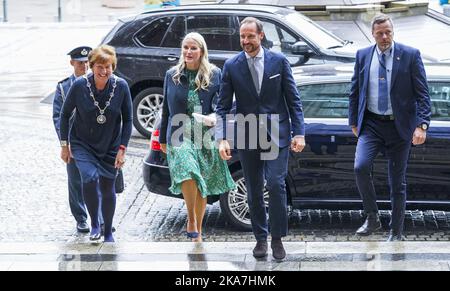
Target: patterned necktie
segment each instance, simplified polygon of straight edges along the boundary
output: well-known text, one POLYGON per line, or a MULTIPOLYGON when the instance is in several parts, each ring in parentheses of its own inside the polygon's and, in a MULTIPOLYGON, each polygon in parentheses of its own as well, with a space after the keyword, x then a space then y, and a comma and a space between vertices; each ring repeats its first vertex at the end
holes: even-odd
POLYGON ((387 74, 385 58, 385 54, 383 52, 380 59, 379 57, 378 86, 378 109, 381 113, 385 113, 387 111, 388 107, 388 91, 387 74))
POLYGON ((260 94, 260 90, 258 74, 256 69, 255 64, 257 60, 257 57, 252 57, 254 58, 250 58, 248 64, 249 62, 249 69, 252 77, 253 83, 257 92, 258 96, 260 94))

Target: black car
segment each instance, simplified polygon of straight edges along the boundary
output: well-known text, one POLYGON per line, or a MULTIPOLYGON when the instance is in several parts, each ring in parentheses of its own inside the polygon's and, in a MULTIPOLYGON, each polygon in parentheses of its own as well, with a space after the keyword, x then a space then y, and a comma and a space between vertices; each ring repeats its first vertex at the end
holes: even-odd
MULTIPOLYGON (((324 65, 299 67, 294 69, 294 74, 303 103, 306 127, 306 146, 303 152, 299 153, 290 152, 287 181, 288 204, 293 208, 361 209, 362 205, 355 183, 353 167, 355 150, 357 141, 348 125, 348 98, 353 66, 330 66, 324 65)), ((450 66, 446 65, 431 64, 425 66, 427 74, 432 104, 431 126, 427 132, 427 140, 425 144, 412 147, 407 173, 408 194, 407 203, 408 209, 439 209, 450 210, 450 66)), ((229 223, 233 226, 247 230, 251 229, 246 198, 246 188, 240 163, 235 152, 229 163, 229 169, 239 189, 222 195, 208 197, 208 202, 213 203, 220 198, 221 209, 229 223)), ((168 190, 170 183, 170 176, 165 155, 159 149, 159 131, 155 130, 151 142, 151 148, 144 160, 143 175, 146 186, 153 193, 175 197, 168 190)), ((373 170, 374 180, 380 208, 390 208, 390 201, 387 180, 387 161, 384 154, 380 154, 375 161, 373 170)))
POLYGON ((202 5, 190 5, 154 10, 134 16, 121 19, 118 23, 108 34, 102 42, 116 48, 118 59, 116 74, 126 80, 130 87, 133 100, 134 118, 133 122, 136 129, 145 136, 150 137, 157 113, 162 106, 163 94, 162 96, 163 79, 167 70, 178 62, 181 42, 184 36, 188 33, 194 31, 201 33, 208 44, 210 61, 221 68, 226 60, 241 51, 239 39, 239 24, 242 19, 248 16, 258 17, 263 23, 266 37, 263 41, 263 45, 272 50, 280 52, 286 55, 293 66, 314 64, 351 62, 355 60, 356 48, 347 41, 342 40, 332 34, 295 10, 276 6, 260 5, 217 5, 206 4, 202 5))

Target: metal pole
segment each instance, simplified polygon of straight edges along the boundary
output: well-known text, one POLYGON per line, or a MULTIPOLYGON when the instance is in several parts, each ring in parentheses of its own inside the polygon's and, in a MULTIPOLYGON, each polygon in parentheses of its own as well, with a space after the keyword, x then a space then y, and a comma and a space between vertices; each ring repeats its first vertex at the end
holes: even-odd
POLYGON ((58 22, 61 22, 62 21, 61 8, 61 0, 58 0, 58 22))
POLYGON ((3 22, 7 22, 8 21, 7 16, 7 0, 3 0, 3 22))

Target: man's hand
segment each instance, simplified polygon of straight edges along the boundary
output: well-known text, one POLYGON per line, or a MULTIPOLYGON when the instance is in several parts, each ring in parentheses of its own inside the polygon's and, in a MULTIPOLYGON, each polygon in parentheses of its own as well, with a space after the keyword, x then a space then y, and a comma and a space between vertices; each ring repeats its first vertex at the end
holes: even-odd
POLYGON ((358 136, 357 133, 358 130, 356 126, 352 126, 351 128, 353 133, 356 137, 358 136))
POLYGON ((291 142, 291 150, 298 153, 299 152, 300 152, 304 149, 305 145, 305 137, 299 135, 294 137, 291 142))
POLYGON ((413 145, 420 145, 424 143, 426 139, 426 131, 418 127, 419 128, 416 128, 413 134, 413 137, 412 141, 413 145))
POLYGON ((166 154, 167 152, 167 148, 166 144, 162 144, 161 142, 160 147, 162 152, 166 154))
POLYGON ((226 161, 227 160, 231 159, 231 151, 230 146, 227 140, 221 140, 219 144, 219 153, 221 158, 226 161))
POLYGON ((62 146, 61 148, 61 152, 60 156, 63 161, 67 164, 69 164, 71 159, 71 154, 69 146, 62 146))

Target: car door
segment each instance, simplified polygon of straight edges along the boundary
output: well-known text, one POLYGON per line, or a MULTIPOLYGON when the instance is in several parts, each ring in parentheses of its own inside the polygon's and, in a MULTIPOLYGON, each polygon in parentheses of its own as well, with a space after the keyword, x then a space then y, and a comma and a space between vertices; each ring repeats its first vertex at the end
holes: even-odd
POLYGON ((412 147, 407 173, 408 193, 408 200, 414 200, 426 205, 426 201, 443 202, 448 202, 450 199, 450 101, 450 81, 430 81, 429 88, 432 108, 431 123, 427 133, 427 137, 426 142, 422 145, 412 147))
POLYGON ((240 51, 239 42, 239 32, 235 18, 226 14, 210 13, 203 13, 201 14, 196 14, 186 15, 186 21, 187 33, 192 32, 198 32, 203 36, 208 47, 209 57, 210 62, 221 68, 223 68, 225 61, 235 55, 240 51))
POLYGON ((306 129, 306 146, 303 152, 299 153, 290 152, 289 171, 289 183, 292 203, 298 207, 302 207, 310 204, 331 203, 335 204, 339 201, 358 201, 360 198, 356 188, 353 167, 357 139, 352 133, 348 123, 348 98, 350 87, 349 81, 330 80, 303 84, 298 89, 302 100, 306 129))
POLYGON ((138 48, 133 48, 133 53, 135 58, 133 71, 140 75, 133 79, 137 82, 141 80, 163 80, 166 72, 169 68, 175 65, 178 61, 180 53, 180 43, 185 34, 185 28, 184 17, 176 16, 159 17, 151 18, 134 36, 134 41, 138 44, 138 48))
MULTIPOLYGON (((273 51, 284 54, 292 66, 323 64, 324 61, 321 55, 316 53, 313 48, 306 43, 304 39, 297 35, 279 21, 265 17, 257 16, 255 17, 262 21, 265 37, 263 40, 262 45, 266 48, 273 51), (307 46, 310 52, 307 57, 303 55, 294 54, 292 48, 294 44, 299 42, 303 42, 305 46, 307 46)), ((239 16, 239 22, 240 22, 247 16, 239 16)))

